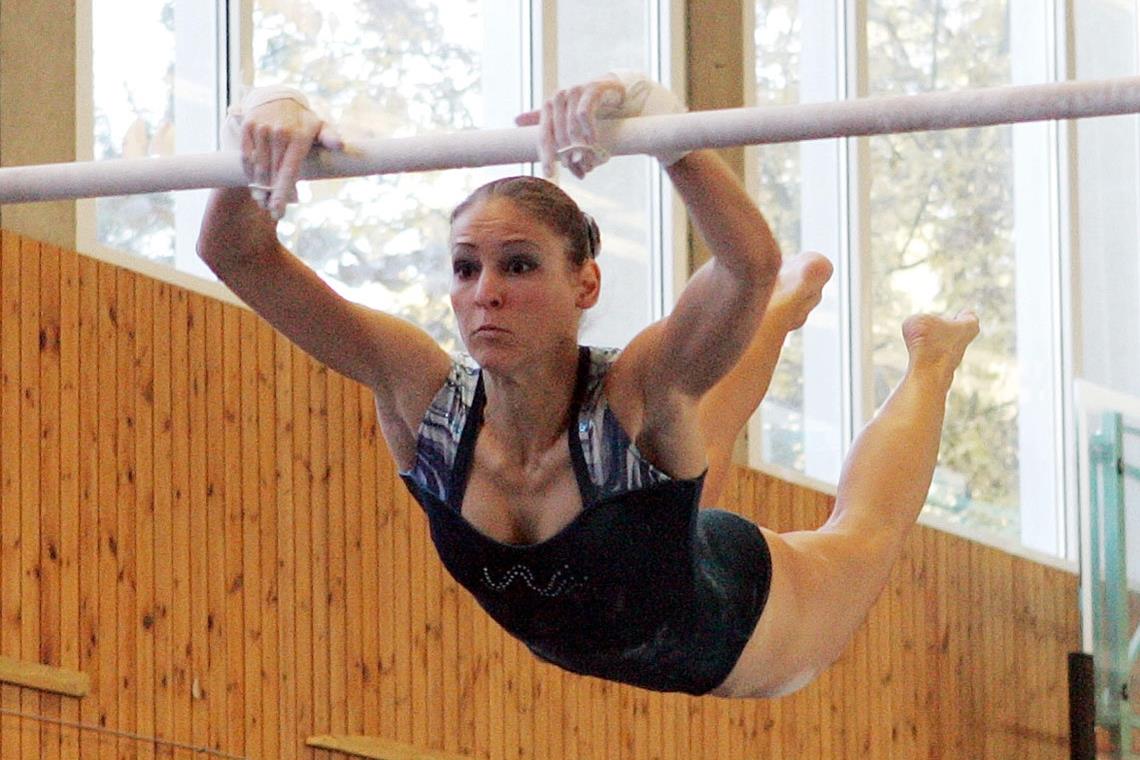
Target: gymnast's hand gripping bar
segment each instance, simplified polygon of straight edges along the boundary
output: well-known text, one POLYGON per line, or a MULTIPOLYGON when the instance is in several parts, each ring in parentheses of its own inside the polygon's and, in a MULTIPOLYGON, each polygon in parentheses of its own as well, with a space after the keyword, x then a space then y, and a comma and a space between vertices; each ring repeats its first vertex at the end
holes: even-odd
MULTIPOLYGON (((613 156, 660 152, 986 126, 1025 122, 1140 113, 1140 76, 1114 79, 1013 86, 807 104, 716 110, 628 119, 602 124, 601 143, 613 156)), ((51 164, 0 169, 0 203, 14 203, 247 185, 236 151, 175 156, 51 164)), ((314 151, 306 161, 301 177, 307 180, 536 162, 537 127, 504 128, 352 142, 344 152, 314 151)))

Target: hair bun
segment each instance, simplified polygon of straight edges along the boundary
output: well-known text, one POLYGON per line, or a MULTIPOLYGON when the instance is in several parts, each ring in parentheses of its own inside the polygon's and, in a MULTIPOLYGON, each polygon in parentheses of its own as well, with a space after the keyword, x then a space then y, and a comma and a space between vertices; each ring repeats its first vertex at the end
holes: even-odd
POLYGON ((589 255, 592 259, 597 258, 600 251, 600 230, 594 218, 589 214, 583 211, 582 216, 586 226, 587 236, 589 247, 589 255))

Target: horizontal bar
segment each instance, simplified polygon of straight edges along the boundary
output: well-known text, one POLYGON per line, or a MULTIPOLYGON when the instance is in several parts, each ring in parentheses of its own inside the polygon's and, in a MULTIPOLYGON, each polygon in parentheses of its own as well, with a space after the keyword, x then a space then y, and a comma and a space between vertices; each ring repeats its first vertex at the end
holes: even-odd
MULTIPOLYGON (((818 103, 717 110, 619 120, 603 125, 601 142, 613 155, 623 155, 775 143, 986 126, 1036 121, 1140 113, 1140 76, 1115 79, 1001 87, 818 103)), ((0 204, 246 185, 237 152, 224 152, 156 158, 124 159, 0 168, 0 204)), ((301 176, 309 180, 534 162, 537 158, 537 126, 358 141, 345 152, 313 151, 301 176)))

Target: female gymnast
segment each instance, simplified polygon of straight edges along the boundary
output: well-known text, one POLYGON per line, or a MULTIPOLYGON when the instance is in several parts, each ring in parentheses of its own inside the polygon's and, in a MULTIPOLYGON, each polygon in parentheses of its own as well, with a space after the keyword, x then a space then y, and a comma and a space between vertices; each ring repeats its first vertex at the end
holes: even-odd
MULTIPOLYGON (((623 351, 578 346, 579 322, 599 296, 598 227, 555 184, 529 176, 495 181, 476 190, 454 212, 451 226, 452 304, 469 358, 452 359, 417 326, 342 299, 278 242, 274 226, 293 194, 301 162, 315 144, 333 150, 343 147, 333 128, 308 109, 299 94, 256 89, 230 121, 252 189, 223 189, 212 194, 199 239, 199 255, 238 296, 313 357, 374 391, 380 426, 405 483, 426 512, 441 561, 494 619, 541 658, 569 670, 656 690, 734 697, 776 696, 801 688, 840 655, 881 590, 924 501, 936 462, 945 401, 955 370, 978 329, 974 315, 910 317, 901 328, 910 360, 904 379, 859 436, 844 466, 833 513, 819 530, 778 534, 711 506, 724 482, 732 442, 761 398, 786 334, 804 321, 831 272, 819 254, 803 254, 785 264, 761 213, 724 163, 711 150, 658 156, 713 256, 690 280, 669 316, 640 332, 623 351)), ((581 178, 605 158, 596 136, 597 118, 670 112, 683 108, 667 89, 645 79, 621 73, 561 91, 519 124, 540 124, 539 151, 547 177, 558 162, 581 178)))

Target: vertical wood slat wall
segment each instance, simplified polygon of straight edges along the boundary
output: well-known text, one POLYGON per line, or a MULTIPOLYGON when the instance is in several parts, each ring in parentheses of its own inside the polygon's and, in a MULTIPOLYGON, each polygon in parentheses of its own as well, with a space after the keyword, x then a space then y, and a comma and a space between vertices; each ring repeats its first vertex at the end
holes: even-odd
MULTIPOLYGON (((499 630, 441 570, 418 507, 397 480, 378 431, 368 392, 311 361, 247 310, 8 233, 0 237, 0 655, 85 671, 92 677, 92 694, 78 701, 0 685, 0 708, 142 734, 252 758, 335 758, 303 746, 307 735, 329 733, 364 733, 480 758, 1061 758, 1067 756, 1066 652, 1077 647, 1076 577, 932 530, 918 527, 873 614, 839 663, 808 688, 781 701, 726 701, 653 694, 566 674, 542 664, 499 630)), ((191 752, 0 715, 0 758, 199 758, 191 752)), ((725 505, 777 529, 811 528, 823 521, 831 498, 757 473, 738 470, 725 505)))

